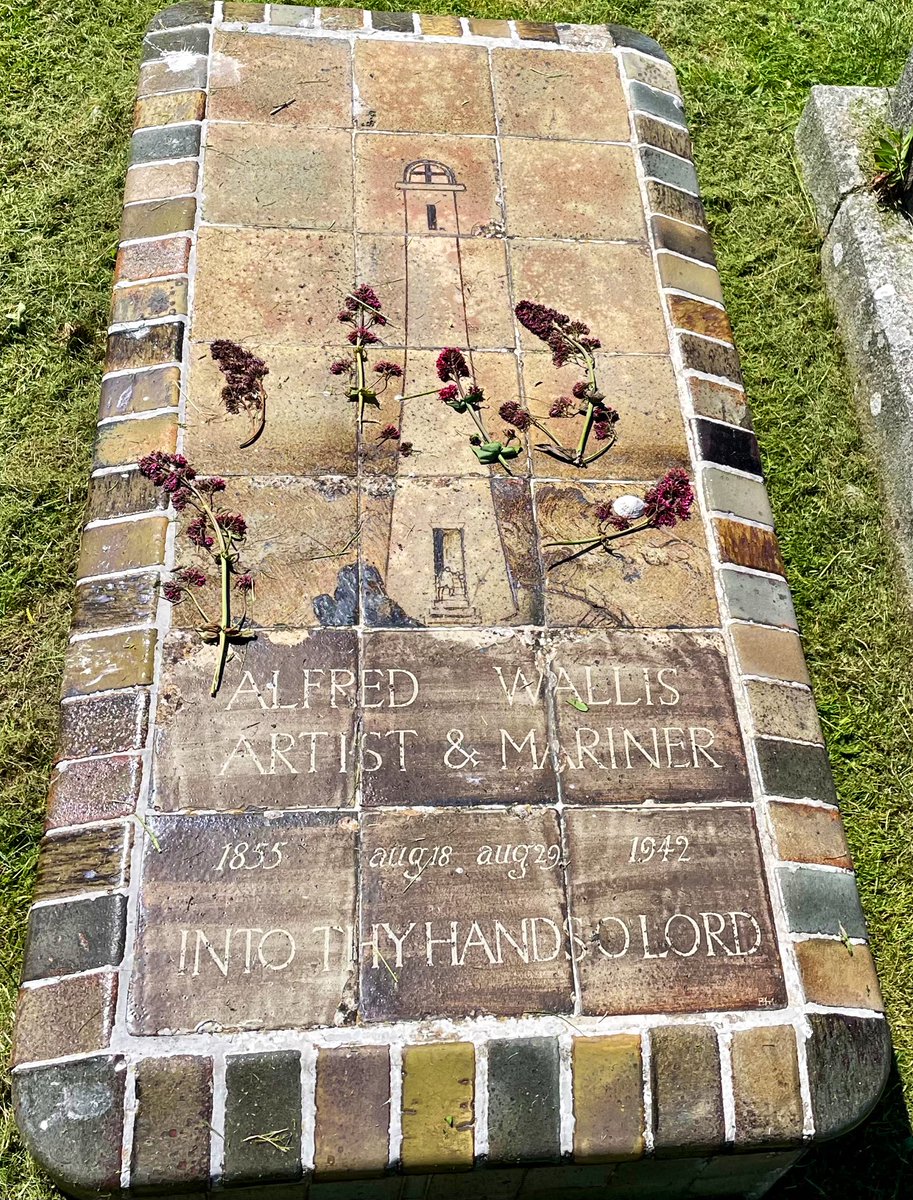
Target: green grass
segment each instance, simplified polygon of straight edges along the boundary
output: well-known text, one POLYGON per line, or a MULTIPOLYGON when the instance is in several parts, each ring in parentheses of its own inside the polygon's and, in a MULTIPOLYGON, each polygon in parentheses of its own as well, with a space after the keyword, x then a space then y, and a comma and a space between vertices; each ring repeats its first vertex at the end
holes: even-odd
MULTIPOLYGON (((913 10, 901 3, 851 0, 621 0, 616 4, 475 5, 475 15, 625 23, 659 38, 676 63, 690 113, 698 166, 765 460, 769 486, 835 771, 894 1035, 898 1072, 873 1120, 843 1142, 819 1149, 776 1190, 777 1197, 882 1200, 913 1194, 910 1133, 904 1101, 913 1102, 913 627, 871 460, 861 435, 836 334, 818 276, 818 239, 794 169, 791 137, 811 84, 889 85, 895 81, 913 39, 913 10)), ((0 62, 8 96, 0 123, 2 142, 0 233, 0 976, 0 1060, 6 1059, 27 907, 55 731, 57 697, 89 461, 140 36, 157 0, 0 0, 0 62), (4 319, 21 301, 26 309, 21 331, 4 319)), ((8 1083, 0 1082, 0 1194, 6 1200, 45 1200, 57 1194, 24 1155, 9 1116, 8 1083)), ((458 5, 428 5, 427 10, 454 11, 458 5)))

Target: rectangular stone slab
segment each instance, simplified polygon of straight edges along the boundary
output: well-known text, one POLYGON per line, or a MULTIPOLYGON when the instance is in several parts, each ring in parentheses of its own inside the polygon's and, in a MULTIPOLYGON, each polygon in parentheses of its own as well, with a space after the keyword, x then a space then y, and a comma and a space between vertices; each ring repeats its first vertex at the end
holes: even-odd
POLYGON ((880 1095, 890 1044, 703 209, 675 72, 658 44, 628 29, 281 5, 190 3, 162 10, 144 41, 76 613, 63 690, 63 720, 20 1002, 13 1079, 20 1130, 38 1159, 74 1194, 193 1195, 214 1183, 276 1200, 327 1187, 350 1197, 763 1194, 810 1140, 852 1127, 880 1095), (216 503, 247 520, 234 574, 251 573, 252 591, 230 592, 230 623, 204 537, 137 468, 151 451, 185 454, 201 477, 221 477, 216 503), (385 319, 363 360, 373 388, 362 415, 346 393, 350 324, 337 318, 359 284, 375 288, 385 319), (568 314, 595 337, 587 377, 514 314, 523 300, 568 314), (626 535, 655 483, 673 469, 691 480, 693 510, 626 535), (265 408, 244 407, 223 371, 226 338, 264 363, 265 408), (451 394, 437 358, 457 347, 485 402, 451 394), (188 567, 208 577, 173 607, 160 587, 188 567), (219 625, 254 634, 217 672, 219 625), (600 417, 575 461, 589 394, 600 417))

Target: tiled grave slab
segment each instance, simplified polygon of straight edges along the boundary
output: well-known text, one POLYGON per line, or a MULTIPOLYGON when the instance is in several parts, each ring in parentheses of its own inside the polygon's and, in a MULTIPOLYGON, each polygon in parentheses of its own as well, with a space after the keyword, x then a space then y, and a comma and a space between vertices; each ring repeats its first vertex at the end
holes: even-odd
POLYGON ((189 0, 156 15, 144 40, 90 490, 63 686, 61 727, 23 970, 12 1079, 23 1138, 64 1189, 86 1198, 234 1194, 256 1200, 419 1200, 763 1195, 809 1142, 850 1129, 878 1099, 890 1053, 882 1005, 710 237, 675 71, 657 42, 619 26, 189 0))

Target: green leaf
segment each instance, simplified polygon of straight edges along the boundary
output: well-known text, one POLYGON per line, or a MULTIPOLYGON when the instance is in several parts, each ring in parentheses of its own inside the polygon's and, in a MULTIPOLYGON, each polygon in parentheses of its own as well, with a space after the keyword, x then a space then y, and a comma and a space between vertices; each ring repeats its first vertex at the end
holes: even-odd
POLYGON ((477 446, 473 445, 471 447, 472 451, 481 463, 486 465, 497 463, 504 450, 504 448, 500 442, 494 441, 477 446))
POLYGON ((589 705, 578 698, 574 697, 575 698, 567 698, 565 702, 578 711, 583 712, 589 712, 589 705))

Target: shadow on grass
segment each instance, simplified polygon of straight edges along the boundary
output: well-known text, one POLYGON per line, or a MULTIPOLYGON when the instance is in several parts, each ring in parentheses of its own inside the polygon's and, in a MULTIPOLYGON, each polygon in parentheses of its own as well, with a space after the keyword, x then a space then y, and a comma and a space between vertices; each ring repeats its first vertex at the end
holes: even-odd
POLYGON ((884 1095, 869 1118, 849 1134, 811 1149, 800 1161, 767 1195, 769 1200, 815 1200, 818 1196, 831 1200, 909 1200, 913 1195, 913 1133, 904 1100, 901 1079, 894 1063, 884 1095))

